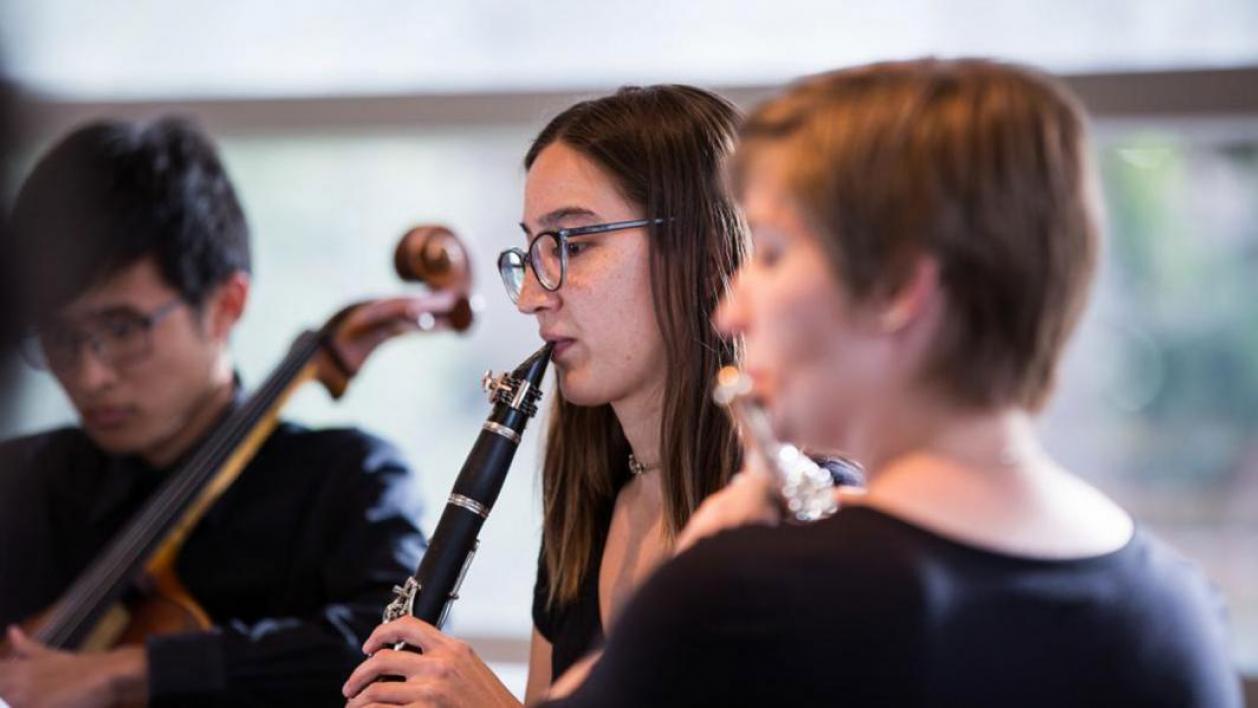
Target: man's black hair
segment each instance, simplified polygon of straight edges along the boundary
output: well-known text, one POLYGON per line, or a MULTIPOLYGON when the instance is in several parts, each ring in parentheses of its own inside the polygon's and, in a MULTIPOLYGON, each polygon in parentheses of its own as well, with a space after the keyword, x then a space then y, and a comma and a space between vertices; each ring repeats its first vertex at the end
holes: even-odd
POLYGON ((236 271, 250 271, 248 228, 238 199, 213 145, 198 128, 185 119, 166 117, 145 125, 103 120, 82 126, 63 138, 39 161, 15 198, 12 221, 15 256, 22 277, 25 300, 35 321, 52 316, 60 308, 109 277, 149 256, 153 258, 166 282, 190 305, 200 306, 209 292, 236 271))

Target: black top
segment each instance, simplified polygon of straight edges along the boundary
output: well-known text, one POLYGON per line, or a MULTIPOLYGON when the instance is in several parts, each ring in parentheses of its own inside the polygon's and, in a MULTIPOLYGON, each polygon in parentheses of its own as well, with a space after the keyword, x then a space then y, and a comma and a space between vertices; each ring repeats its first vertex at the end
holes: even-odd
MULTIPOLYGON (((344 705, 339 686, 362 658, 361 644, 379 620, 393 585, 413 573, 425 544, 419 528, 418 481, 390 445, 350 429, 313 431, 282 423, 260 448, 255 458, 195 528, 176 564, 176 573, 217 625, 212 632, 150 638, 147 645, 152 701, 157 705, 344 705)), ((135 458, 107 456, 78 428, 67 428, 0 444, 0 625, 23 620, 49 607, 167 476, 135 458)))
POLYGON ((854 506, 812 526, 744 527, 707 539, 662 568, 627 606, 599 664, 578 692, 554 706, 737 705, 1128 706, 1241 706, 1238 677, 1228 658, 1220 599, 1190 565, 1141 530, 1121 550, 1088 559, 1061 561, 1033 560, 993 553, 956 543, 871 509, 854 506))
MULTIPOLYGON (((545 546, 540 549, 532 610, 534 623, 540 633, 552 646, 552 683, 586 654, 603 643, 604 637, 599 600, 599 573, 616 497, 620 489, 631 478, 627 466, 618 477, 616 493, 599 508, 596 527, 598 531, 586 567, 586 572, 577 597, 570 601, 550 606, 547 600, 550 586, 550 576, 544 560, 545 546)), ((826 468, 837 485, 864 486, 863 473, 849 461, 842 458, 813 456, 814 461, 826 468)))
POLYGON ((599 601, 599 573, 611 518, 612 502, 599 511, 596 536, 577 597, 572 600, 549 606, 548 599, 550 577, 544 560, 545 546, 540 549, 532 610, 534 625, 542 636, 552 645, 551 664, 551 680, 556 680, 573 664, 591 650, 602 644, 604 638, 599 601))

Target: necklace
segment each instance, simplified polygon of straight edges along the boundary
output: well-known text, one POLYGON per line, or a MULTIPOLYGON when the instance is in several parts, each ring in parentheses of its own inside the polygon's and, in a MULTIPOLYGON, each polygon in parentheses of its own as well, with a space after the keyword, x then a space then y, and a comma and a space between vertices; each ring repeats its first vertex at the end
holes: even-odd
POLYGON ((630 453, 628 457, 628 464, 629 470, 633 476, 637 477, 647 472, 658 468, 660 464, 647 465, 638 461, 634 454, 630 453))

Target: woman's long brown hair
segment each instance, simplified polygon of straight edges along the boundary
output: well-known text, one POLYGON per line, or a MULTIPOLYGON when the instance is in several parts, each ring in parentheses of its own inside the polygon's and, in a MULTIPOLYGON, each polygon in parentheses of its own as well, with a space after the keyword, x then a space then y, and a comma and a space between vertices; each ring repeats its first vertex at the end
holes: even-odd
MULTIPOLYGON (((739 464, 740 451, 730 419, 711 401, 711 384, 719 367, 736 361, 736 344, 719 337, 710 322, 717 303, 746 253, 746 229, 722 177, 723 162, 735 145, 739 116, 736 108, 717 95, 689 86, 665 85, 641 88, 627 87, 610 96, 576 104, 552 120, 535 140, 524 161, 528 169, 545 147, 560 141, 592 160, 614 178, 624 195, 650 218, 668 219, 650 229, 652 297, 666 348, 666 377, 660 435, 660 455, 666 528, 670 536, 680 530, 701 501, 726 483, 739 464)), ((548 603, 574 600, 590 568, 592 549, 602 536, 617 491, 628 475, 629 445, 610 405, 579 407, 556 397, 550 420, 543 465, 544 561, 550 578, 548 603)))

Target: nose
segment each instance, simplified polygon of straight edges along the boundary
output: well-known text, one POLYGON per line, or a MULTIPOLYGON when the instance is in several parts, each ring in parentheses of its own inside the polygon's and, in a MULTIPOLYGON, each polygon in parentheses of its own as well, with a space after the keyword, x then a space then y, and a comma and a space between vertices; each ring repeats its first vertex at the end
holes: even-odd
POLYGON ((745 279, 744 272, 740 269, 732 278, 713 314, 713 326, 724 336, 734 336, 745 333, 747 325, 747 309, 745 305, 745 279))
POLYGON ((524 314, 537 314, 542 311, 555 309, 559 303, 558 293, 547 290, 540 283, 531 266, 525 268, 524 278, 516 304, 519 311, 524 314))

